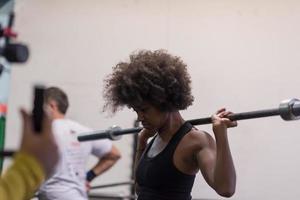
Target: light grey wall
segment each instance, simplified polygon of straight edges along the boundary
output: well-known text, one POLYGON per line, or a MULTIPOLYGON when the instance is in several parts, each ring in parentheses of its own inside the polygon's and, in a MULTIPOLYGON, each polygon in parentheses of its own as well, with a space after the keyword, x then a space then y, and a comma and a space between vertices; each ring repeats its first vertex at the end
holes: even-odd
MULTIPOLYGON (((104 129, 113 124, 118 124, 124 128, 131 127, 136 114, 125 109, 110 119, 100 112, 103 101, 101 94, 103 79, 117 62, 128 58, 128 54, 138 49, 168 49, 170 53, 180 56, 185 60, 189 67, 193 82, 194 105, 181 113, 188 119, 209 116, 220 107, 224 106, 233 111, 238 112, 277 107, 281 100, 292 97, 299 97, 299 85, 300 30, 299 26, 300 14, 300 2, 289 0, 260 1, 208 0, 197 1, 163 0, 146 1, 142 0, 91 0, 87 1, 57 0, 18 0, 16 7, 16 28, 21 39, 29 44, 31 49, 31 58, 25 66, 14 66, 12 70, 7 133, 7 147, 17 147, 20 139, 20 121, 16 110, 22 105, 30 109, 31 103, 31 86, 37 82, 60 86, 66 90, 70 97, 71 104, 69 117, 96 129, 104 129)), ((237 128, 230 130, 230 142, 237 172, 237 191, 233 199, 279 199, 296 199, 300 194, 298 187, 300 183, 300 160, 298 155, 300 151, 299 122, 284 122, 278 117, 271 118, 241 121, 237 128)), ((124 136, 122 140, 116 143, 124 155, 115 168, 96 180, 100 184, 128 180, 130 172, 131 136, 124 136)), ((221 198, 208 187, 199 173, 192 192, 195 198, 221 198)), ((126 188, 111 188, 115 192, 126 193, 126 188)), ((198 128, 211 132, 211 126, 202 126, 198 128)))

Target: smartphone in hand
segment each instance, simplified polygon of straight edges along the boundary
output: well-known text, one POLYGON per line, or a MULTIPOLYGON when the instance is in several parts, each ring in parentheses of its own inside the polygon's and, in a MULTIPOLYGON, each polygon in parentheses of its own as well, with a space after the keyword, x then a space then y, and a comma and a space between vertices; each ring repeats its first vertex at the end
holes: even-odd
POLYGON ((34 96, 33 105, 32 118, 34 131, 37 133, 41 133, 42 131, 42 124, 44 116, 44 95, 45 87, 41 85, 38 85, 34 86, 34 96))

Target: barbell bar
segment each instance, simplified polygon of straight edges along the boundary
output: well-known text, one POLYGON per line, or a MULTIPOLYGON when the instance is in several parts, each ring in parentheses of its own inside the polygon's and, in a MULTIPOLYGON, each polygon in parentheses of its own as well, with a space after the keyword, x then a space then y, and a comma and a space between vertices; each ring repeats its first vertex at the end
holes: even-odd
MULTIPOLYGON (((228 116, 229 119, 234 121, 238 120, 242 120, 258 118, 268 117, 280 115, 283 120, 287 121, 296 120, 300 119, 300 100, 294 98, 285 100, 280 103, 279 108, 260 110, 239 113, 235 113, 228 116)), ((85 141, 104 139, 119 140, 122 135, 129 134, 138 133, 143 129, 140 127, 130 128, 126 129, 122 129, 118 126, 114 126, 104 131, 94 131, 84 135, 78 136, 78 140, 82 142, 85 141)), ((212 123, 211 117, 204 118, 188 120, 187 121, 193 125, 199 125, 208 124, 212 123)))

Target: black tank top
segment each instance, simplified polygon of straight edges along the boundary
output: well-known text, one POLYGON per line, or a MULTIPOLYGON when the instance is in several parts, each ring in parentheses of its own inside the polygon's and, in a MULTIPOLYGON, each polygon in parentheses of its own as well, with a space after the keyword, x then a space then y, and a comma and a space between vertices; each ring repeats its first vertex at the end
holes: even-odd
POLYGON ((171 139, 167 145, 159 154, 152 158, 148 157, 147 154, 153 143, 155 138, 153 138, 144 152, 139 162, 136 173, 136 180, 139 186, 139 191, 138 200, 191 200, 191 191, 194 183, 195 175, 191 175, 185 174, 178 170, 173 163, 173 155, 176 149, 176 148, 183 136, 191 130, 192 126, 189 122, 185 122, 174 135, 171 139))

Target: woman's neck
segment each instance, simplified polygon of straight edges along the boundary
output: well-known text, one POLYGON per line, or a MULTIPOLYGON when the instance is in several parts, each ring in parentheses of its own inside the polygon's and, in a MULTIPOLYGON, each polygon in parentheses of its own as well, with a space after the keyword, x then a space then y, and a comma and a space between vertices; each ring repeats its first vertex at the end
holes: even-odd
POLYGON ((173 111, 175 112, 170 112, 162 127, 158 130, 158 133, 160 137, 163 141, 168 142, 172 137, 178 130, 182 125, 184 122, 184 120, 179 112, 180 111, 173 111))

